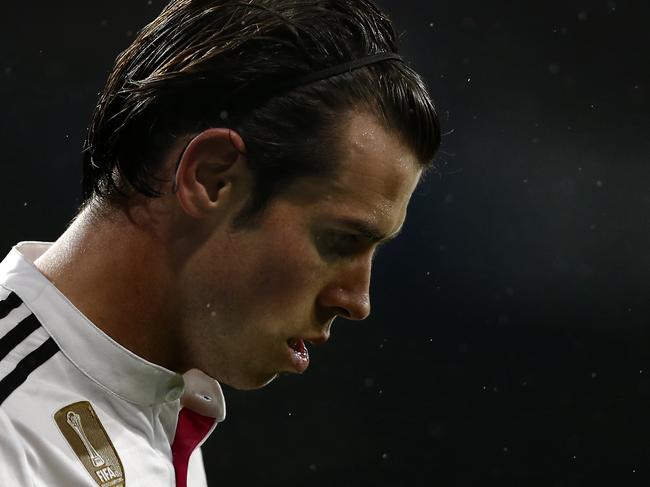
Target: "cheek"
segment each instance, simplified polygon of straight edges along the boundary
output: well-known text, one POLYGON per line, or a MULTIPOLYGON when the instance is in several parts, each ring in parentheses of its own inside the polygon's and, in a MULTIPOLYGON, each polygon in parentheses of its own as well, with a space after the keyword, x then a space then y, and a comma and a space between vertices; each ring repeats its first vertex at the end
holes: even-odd
POLYGON ((249 283, 250 288, 259 299, 267 306, 272 308, 293 306, 304 303, 308 304, 309 298, 314 294, 324 270, 311 245, 307 242, 298 242, 294 241, 289 244, 281 240, 266 247, 265 251, 258 253, 252 268, 249 283))

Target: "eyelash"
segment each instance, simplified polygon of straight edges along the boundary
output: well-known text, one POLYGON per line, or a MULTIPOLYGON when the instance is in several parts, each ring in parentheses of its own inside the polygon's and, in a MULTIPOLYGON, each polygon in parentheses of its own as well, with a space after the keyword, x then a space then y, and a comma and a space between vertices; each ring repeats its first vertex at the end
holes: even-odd
MULTIPOLYGON (((328 232, 316 239, 320 242, 320 252, 328 256, 349 257, 355 255, 366 250, 372 243, 364 235, 342 232, 328 232)), ((378 251, 385 245, 385 241, 375 246, 373 254, 373 258, 377 256, 378 251)))
POLYGON ((327 245, 328 247, 336 252, 343 254, 350 254, 358 248, 363 239, 361 235, 342 233, 337 233, 326 237, 330 239, 327 245))

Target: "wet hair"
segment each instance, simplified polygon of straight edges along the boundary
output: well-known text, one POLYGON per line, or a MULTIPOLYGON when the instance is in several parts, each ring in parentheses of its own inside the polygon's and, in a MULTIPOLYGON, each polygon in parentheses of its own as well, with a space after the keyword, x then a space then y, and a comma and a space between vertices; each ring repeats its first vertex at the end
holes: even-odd
POLYGON ((228 127, 240 133, 246 146, 246 159, 253 174, 254 188, 245 211, 250 217, 262 211, 270 199, 298 177, 334 175, 337 165, 337 131, 345 115, 355 111, 368 112, 401 137, 425 169, 431 167, 440 142, 440 129, 434 104, 421 77, 406 64, 395 60, 384 61, 288 90, 274 89, 309 73, 376 53, 397 52, 396 35, 389 18, 370 0, 172 0, 155 20, 143 28, 131 45, 119 55, 91 119, 84 147, 82 184, 85 203, 94 198, 112 203, 127 200, 134 191, 152 198, 161 195, 157 184, 165 180, 158 175, 164 157, 178 136, 194 134, 211 127, 228 127))

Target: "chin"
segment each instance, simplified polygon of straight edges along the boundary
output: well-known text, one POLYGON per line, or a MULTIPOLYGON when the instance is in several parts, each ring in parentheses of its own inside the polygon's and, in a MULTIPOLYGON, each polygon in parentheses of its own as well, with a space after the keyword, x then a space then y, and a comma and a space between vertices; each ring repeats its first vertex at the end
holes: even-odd
POLYGON ((262 377, 250 378, 239 377, 238 379, 234 380, 230 383, 226 382, 226 384, 235 389, 245 391, 250 390, 254 390, 259 389, 264 387, 270 383, 277 378, 279 374, 277 373, 271 375, 266 375, 262 377))

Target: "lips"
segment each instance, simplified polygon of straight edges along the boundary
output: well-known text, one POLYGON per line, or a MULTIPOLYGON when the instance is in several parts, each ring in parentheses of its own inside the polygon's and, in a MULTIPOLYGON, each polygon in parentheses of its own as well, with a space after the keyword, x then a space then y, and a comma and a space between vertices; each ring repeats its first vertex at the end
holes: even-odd
POLYGON ((293 365, 295 370, 300 373, 304 372, 309 366, 309 354, 306 346, 303 339, 297 338, 299 339, 290 339, 287 343, 289 347, 292 365, 293 365))

